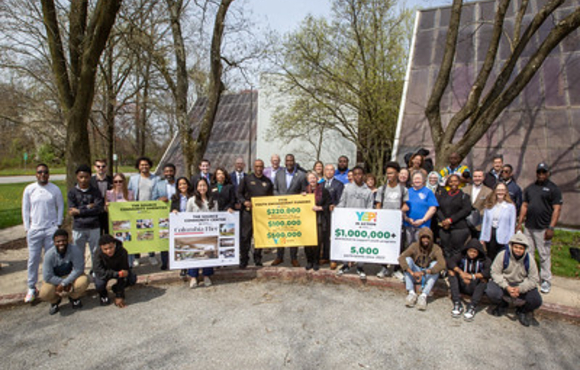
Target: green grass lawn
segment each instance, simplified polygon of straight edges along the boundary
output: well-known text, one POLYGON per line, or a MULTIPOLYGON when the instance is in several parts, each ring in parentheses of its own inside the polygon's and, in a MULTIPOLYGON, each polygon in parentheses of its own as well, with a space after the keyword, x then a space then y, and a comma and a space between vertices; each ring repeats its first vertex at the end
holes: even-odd
MULTIPOLYGON (((21 210, 22 196, 24 189, 29 183, 19 183, 17 184, 0 184, 0 229, 22 224, 21 210)), ((61 189, 65 203, 65 211, 66 209, 66 195, 67 193, 64 181, 57 181, 53 182, 61 189)))
MULTIPOLYGON (((0 176, 12 176, 31 175, 35 175, 35 169, 34 165, 29 165, 26 170, 22 168, 0 169, 0 176)), ((66 174, 66 168, 64 167, 50 167, 50 174, 66 174)), ((118 168, 119 172, 128 173, 136 172, 136 169, 132 166, 119 166, 118 168)))

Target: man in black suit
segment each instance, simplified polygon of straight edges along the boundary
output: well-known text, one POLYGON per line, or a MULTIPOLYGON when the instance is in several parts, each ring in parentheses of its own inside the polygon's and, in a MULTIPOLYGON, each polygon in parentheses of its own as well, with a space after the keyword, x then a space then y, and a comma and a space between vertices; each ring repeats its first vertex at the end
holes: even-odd
POLYGON ((208 184, 211 184, 213 175, 210 171, 210 161, 206 159, 202 159, 198 167, 199 171, 196 175, 192 176, 191 181, 191 183, 195 190, 196 186, 197 188, 197 183, 201 178, 205 178, 207 180, 208 184))
POLYGON ((244 161, 242 157, 238 157, 235 162, 235 170, 231 173, 230 174, 231 180, 234 186, 236 192, 237 192, 239 184, 242 181, 246 174, 244 173, 245 165, 244 161))
MULTIPOLYGON (((307 183, 305 173, 301 171, 299 171, 296 165, 294 155, 292 154, 287 154, 285 160, 286 168, 277 172, 274 183, 274 195, 291 195, 300 194, 305 191, 307 183)), ((290 253, 292 266, 296 267, 300 266, 297 258, 298 252, 298 247, 290 247, 290 253)), ((277 248, 277 258, 273 261, 272 266, 278 265, 282 263, 284 258, 284 250, 287 248, 277 248)))
MULTIPOLYGON (((339 202, 345 185, 340 181, 334 178, 336 170, 334 164, 327 164, 324 169, 324 185, 331 195, 331 201, 330 212, 332 213, 333 210, 339 202)), ((331 218, 329 217, 327 226, 325 229, 325 235, 323 236, 322 257, 321 255, 320 266, 330 262, 330 226, 331 218)), ((337 263, 332 261, 330 267, 332 269, 336 269, 337 263)))
MULTIPOLYGON (((107 190, 112 190, 113 180, 112 176, 107 174, 107 164, 105 159, 97 159, 94 163, 95 174, 91 177, 90 182, 91 186, 98 189, 101 193, 103 199, 105 199, 107 190)), ((103 208, 103 212, 99 215, 99 219, 101 228, 101 235, 107 234, 109 229, 108 220, 108 214, 103 208)))

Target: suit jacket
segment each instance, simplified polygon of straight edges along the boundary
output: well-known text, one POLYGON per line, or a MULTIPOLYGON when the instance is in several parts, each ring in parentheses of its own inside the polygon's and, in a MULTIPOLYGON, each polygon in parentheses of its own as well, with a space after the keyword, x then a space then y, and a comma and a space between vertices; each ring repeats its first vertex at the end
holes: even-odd
MULTIPOLYGON (((272 171, 273 171, 272 167, 266 167, 263 172, 263 175, 267 177, 273 181, 272 178, 272 171)), ((279 167, 278 169, 278 173, 281 170, 283 170, 283 167, 279 167)))
MULTIPOLYGON (((341 198, 343 190, 344 190, 344 184, 339 180, 333 177, 332 181, 330 182, 330 186, 327 190, 329 191, 331 199, 331 204, 335 206, 338 205, 339 202, 341 198)), ((326 179, 324 183, 326 189, 326 187, 326 179)))
POLYGON ((294 170, 295 172, 289 187, 287 187, 286 180, 286 169, 282 169, 276 173, 276 177, 274 183, 274 195, 287 195, 300 194, 305 191, 307 183, 305 173, 296 169, 294 170))
POLYGON ((217 190, 219 185, 215 184, 211 186, 210 192, 214 200, 216 200, 218 204, 218 211, 226 211, 230 208, 235 210, 235 205, 237 201, 237 193, 234 189, 234 184, 223 184, 221 192, 217 190))
MULTIPOLYGON (((237 194, 238 187, 239 185, 236 171, 233 171, 230 175, 231 180, 234 187, 234 189, 236 192, 237 194)), ((248 175, 244 172, 242 172, 243 177, 241 178, 244 179, 242 178, 248 175)))
MULTIPOLYGON (((483 217, 483 213, 487 197, 491 195, 492 191, 491 189, 484 185, 482 185, 482 189, 481 189, 475 202, 472 202, 472 207, 480 211, 480 213, 483 217)), ((466 186, 461 190, 466 194, 469 195, 470 199, 472 194, 473 186, 474 185, 470 184, 466 186)))
MULTIPOLYGON (((135 200, 140 200, 139 195, 139 184, 141 177, 140 173, 135 175, 131 176, 128 186, 128 190, 133 191, 135 200)), ((151 199, 155 200, 159 198, 158 191, 159 190, 157 185, 160 180, 160 178, 151 173, 150 178, 152 182, 151 199)))
MULTIPOLYGON (((108 175, 106 175, 105 180, 108 183, 107 190, 112 190, 113 180, 112 176, 108 175)), ((96 175, 92 175, 90 179, 90 185, 100 190, 98 186, 96 175)))
MULTIPOLYGON (((194 189, 197 187, 197 182, 202 178, 201 173, 196 173, 198 174, 193 175, 191 179, 191 183, 194 189)), ((212 173, 208 173, 208 182, 211 187, 213 176, 213 174, 212 173)))

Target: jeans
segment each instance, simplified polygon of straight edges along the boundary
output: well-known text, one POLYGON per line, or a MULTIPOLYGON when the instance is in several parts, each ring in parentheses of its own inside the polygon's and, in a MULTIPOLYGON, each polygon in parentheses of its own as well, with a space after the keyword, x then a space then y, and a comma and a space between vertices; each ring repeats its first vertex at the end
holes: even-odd
POLYGON ((126 287, 135 285, 137 278, 136 274, 129 270, 129 275, 125 278, 115 278, 104 280, 100 279, 97 277, 94 278, 95 288, 101 297, 107 296, 107 292, 106 288, 108 280, 116 279, 118 282, 111 287, 117 298, 125 298, 124 292, 126 287))
MULTIPOLYGON (((407 291, 415 291, 414 286, 419 284, 423 284, 422 291, 423 294, 428 295, 432 289, 439 277, 439 274, 428 274, 424 276, 424 282, 417 282, 413 276, 409 272, 405 271, 405 283, 407 291)), ((418 272, 422 271, 422 268, 418 267, 414 262, 411 257, 407 257, 406 260, 409 267, 413 272, 418 272)), ((437 261, 432 261, 429 265, 428 269, 432 268, 436 265, 437 261)))
POLYGON ((98 243, 100 236, 100 228, 93 229, 73 229, 73 244, 77 246, 81 251, 82 255, 85 256, 86 246, 87 242, 89 244, 89 248, 92 265, 94 265, 93 255, 98 247, 98 243))
MULTIPOLYGON (((199 268, 194 268, 196 269, 188 269, 187 273, 190 277, 195 278, 197 278, 199 275, 199 268)), ((210 268, 203 268, 202 271, 202 275, 205 276, 212 276, 214 273, 214 268, 212 267, 208 267, 210 268)))
POLYGON ((449 281, 451 294, 453 302, 460 302, 460 292, 472 296, 471 304, 474 308, 478 305, 485 291, 487 284, 485 281, 479 280, 471 280, 469 285, 465 283, 461 277, 456 274, 453 276, 449 275, 448 279, 449 281))
POLYGON ((56 225, 55 227, 44 229, 31 229, 26 233, 26 237, 28 246, 29 254, 28 262, 27 266, 28 272, 27 284, 29 289, 34 289, 38 280, 38 272, 42 254, 42 250, 44 247, 44 253, 54 246, 53 241, 53 234, 57 229, 56 225))

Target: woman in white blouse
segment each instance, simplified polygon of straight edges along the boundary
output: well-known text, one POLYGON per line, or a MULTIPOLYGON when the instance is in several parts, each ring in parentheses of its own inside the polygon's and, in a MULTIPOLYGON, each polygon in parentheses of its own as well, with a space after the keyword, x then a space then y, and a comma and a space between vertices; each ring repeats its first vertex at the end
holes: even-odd
MULTIPOLYGON (((218 203, 214 200, 209 191, 209 184, 205 178, 201 178, 197 183, 194 191, 194 195, 187 201, 186 212, 218 212, 218 203)), ((214 268, 211 267, 207 268, 203 268, 202 272, 204 279, 204 286, 208 287, 212 285, 210 277, 214 272, 214 268)), ((187 274, 191 277, 190 288, 194 288, 199 286, 197 279, 199 273, 199 269, 189 269, 187 274)))
POLYGON ((484 211, 480 240, 486 247, 488 257, 493 261, 498 253, 507 245, 510 239, 515 234, 516 216, 516 208, 509 195, 507 187, 504 183, 498 183, 493 192, 487 199, 484 211))

